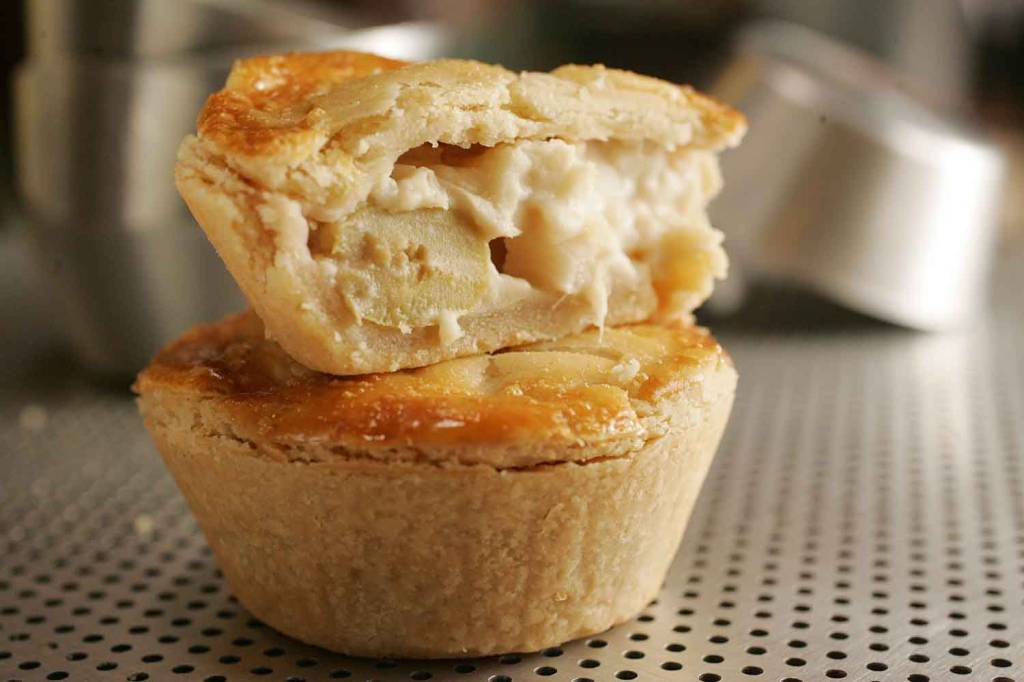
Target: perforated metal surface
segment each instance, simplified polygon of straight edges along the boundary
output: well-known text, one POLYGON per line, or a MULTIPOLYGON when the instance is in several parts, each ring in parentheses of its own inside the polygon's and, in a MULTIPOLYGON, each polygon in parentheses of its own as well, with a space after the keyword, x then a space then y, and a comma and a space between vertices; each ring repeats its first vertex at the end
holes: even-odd
POLYGON ((7 395, 3 412, 0 493, 0 678, 20 680, 250 680, 615 680, 1024 680, 1024 338, 1019 259, 1006 269, 998 313, 976 331, 956 336, 920 336, 814 308, 802 311, 816 332, 784 333, 793 311, 764 303, 742 322, 719 327, 743 377, 735 413, 680 554, 662 593, 636 620, 603 635, 535 655, 459 662, 398 662, 349 659, 298 644, 253 621, 230 597, 177 491, 160 464, 127 397, 74 388, 7 395))

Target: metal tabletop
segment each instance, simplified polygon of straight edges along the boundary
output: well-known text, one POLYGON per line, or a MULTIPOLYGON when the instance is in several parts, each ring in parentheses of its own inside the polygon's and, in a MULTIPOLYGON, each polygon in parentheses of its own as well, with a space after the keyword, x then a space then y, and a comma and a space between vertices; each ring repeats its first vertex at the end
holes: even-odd
POLYGON ((633 620, 607 633, 536 654, 474 660, 429 662, 351 659, 300 644, 255 621, 229 594, 200 533, 145 433, 125 390, 100 390, 61 374, 32 354, 13 355, 20 368, 46 379, 5 391, 0 409, 0 680, 490 680, 814 680, 1024 680, 1024 274, 1024 255, 1003 258, 991 315, 968 333, 925 336, 876 323, 811 300, 797 305, 791 296, 757 295, 741 317, 714 325, 742 375, 734 415, 674 567, 659 598, 633 620))

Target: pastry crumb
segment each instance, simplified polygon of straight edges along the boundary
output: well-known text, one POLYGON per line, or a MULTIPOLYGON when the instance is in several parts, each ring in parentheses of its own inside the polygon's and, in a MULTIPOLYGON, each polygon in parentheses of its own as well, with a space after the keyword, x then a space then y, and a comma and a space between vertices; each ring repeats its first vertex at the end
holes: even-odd
POLYGON ((141 514, 133 519, 133 529, 136 535, 141 536, 147 536, 151 534, 155 527, 155 521, 153 517, 147 514, 141 514))
POLYGON ((639 372, 640 368, 640 362, 635 358, 630 358, 628 361, 622 362, 612 367, 611 374, 614 380, 621 384, 626 384, 633 380, 639 372))

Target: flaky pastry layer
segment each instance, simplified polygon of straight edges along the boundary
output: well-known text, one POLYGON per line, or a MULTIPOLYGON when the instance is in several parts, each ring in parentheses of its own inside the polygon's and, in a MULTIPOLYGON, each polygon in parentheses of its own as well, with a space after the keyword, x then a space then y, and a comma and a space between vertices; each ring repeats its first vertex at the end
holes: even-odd
POLYGON ((544 342, 487 355, 454 359, 423 368, 359 377, 341 377, 313 372, 293 360, 274 342, 266 339, 259 319, 251 311, 212 325, 198 327, 162 351, 138 378, 136 385, 146 417, 163 422, 196 412, 210 429, 252 444, 255 453, 274 459, 357 457, 387 461, 422 461, 516 467, 561 460, 577 461, 632 452, 664 433, 670 419, 689 419, 688 414, 665 414, 664 405, 685 398, 696 412, 730 389, 735 376, 728 357, 709 334, 699 328, 643 324, 578 334, 553 342, 544 342))

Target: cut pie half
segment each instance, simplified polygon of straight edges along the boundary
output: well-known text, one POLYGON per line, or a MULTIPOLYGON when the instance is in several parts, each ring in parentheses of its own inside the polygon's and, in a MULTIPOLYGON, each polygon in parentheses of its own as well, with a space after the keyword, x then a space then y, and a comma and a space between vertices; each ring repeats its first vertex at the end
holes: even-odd
POLYGON ((539 340, 554 339, 589 328, 654 318, 684 318, 711 293, 713 280, 725 274, 726 258, 704 209, 720 187, 716 154, 740 139, 746 126, 741 115, 687 87, 600 66, 564 66, 550 73, 519 73, 472 61, 451 60, 406 64, 363 53, 339 52, 254 58, 237 62, 224 89, 212 95, 199 117, 197 134, 182 143, 176 173, 179 191, 272 336, 291 357, 316 370, 342 375, 395 370, 539 340))

